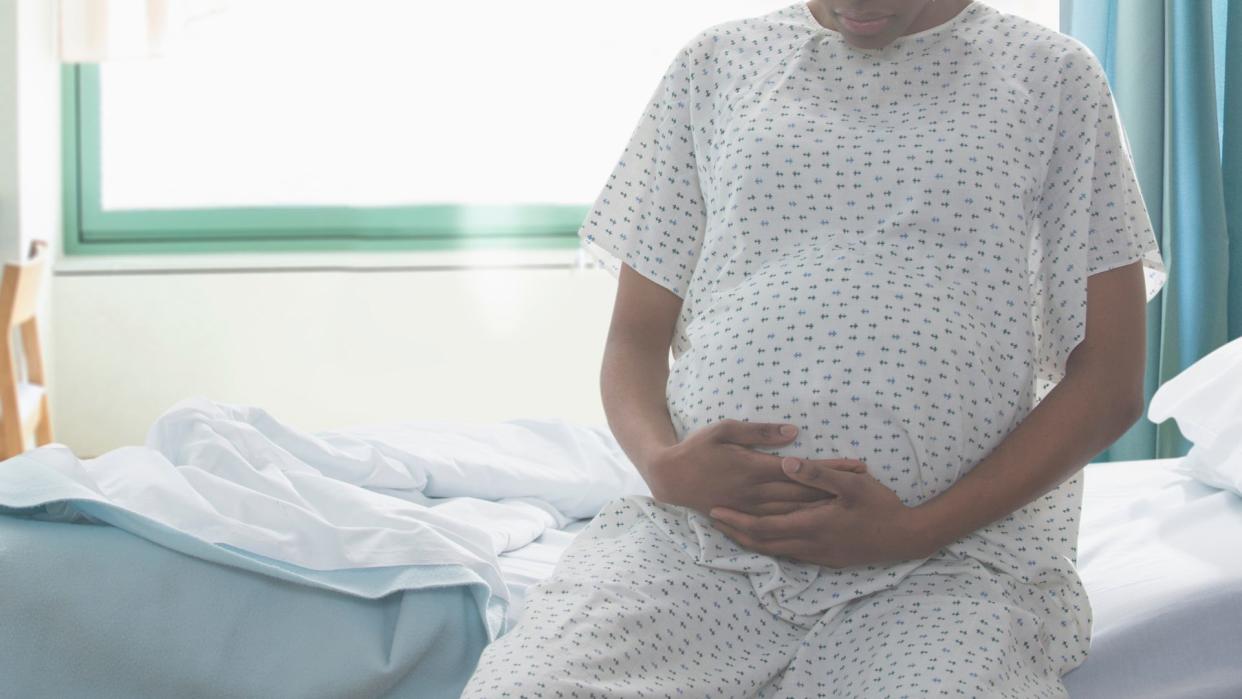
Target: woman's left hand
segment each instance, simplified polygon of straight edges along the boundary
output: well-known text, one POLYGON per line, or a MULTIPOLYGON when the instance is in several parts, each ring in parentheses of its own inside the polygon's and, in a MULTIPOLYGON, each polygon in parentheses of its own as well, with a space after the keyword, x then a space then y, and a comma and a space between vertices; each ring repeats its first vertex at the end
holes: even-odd
POLYGON ((713 508, 710 513, 715 526, 744 548, 763 554, 786 557, 833 568, 925 558, 931 556, 939 546, 920 518, 917 510, 903 504, 896 494, 868 473, 831 468, 787 456, 781 464, 790 479, 832 493, 836 498, 817 502, 788 513, 757 516, 722 507, 713 508))

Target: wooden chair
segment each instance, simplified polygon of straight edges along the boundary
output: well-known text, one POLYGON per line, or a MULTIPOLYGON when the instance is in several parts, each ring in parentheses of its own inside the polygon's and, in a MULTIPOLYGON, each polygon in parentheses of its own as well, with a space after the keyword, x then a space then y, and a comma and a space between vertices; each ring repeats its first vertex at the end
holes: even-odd
POLYGON ((45 246, 35 245, 31 258, 24 262, 5 264, 0 282, 0 329, 5 334, 0 344, 0 459, 6 459, 30 449, 28 434, 34 432, 36 445, 43 445, 53 441, 42 353, 36 311, 47 268, 48 253, 45 246), (14 330, 20 328, 26 380, 19 380, 19 366, 14 344, 14 330))

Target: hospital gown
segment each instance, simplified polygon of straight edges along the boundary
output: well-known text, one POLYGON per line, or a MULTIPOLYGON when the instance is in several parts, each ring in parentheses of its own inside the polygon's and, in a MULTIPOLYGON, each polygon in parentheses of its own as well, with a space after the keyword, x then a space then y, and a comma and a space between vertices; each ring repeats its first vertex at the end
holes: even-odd
MULTIPOLYGON (((1141 259, 1150 300, 1163 284, 1165 271, 1105 74, 1095 56, 1079 41, 976 0, 946 22, 876 49, 858 49, 818 22, 804 3, 707 28, 686 43, 671 62, 579 234, 614 274, 622 262, 683 299, 674 330, 666 403, 678 438, 725 418, 798 425, 797 439, 769 453, 815 458, 852 457, 912 507, 942 492, 988 454, 1063 376, 1067 355, 1084 336, 1087 276, 1141 259)), ((743 550, 697 512, 642 496, 617 497, 578 535, 550 577, 531 588, 518 626, 485 649, 464 697, 878 697, 919 695, 1057 697, 1066 693, 1059 677, 1084 661, 1090 638, 1090 606, 1073 565, 1083 481, 1077 475, 1028 506, 945 547, 929 559, 835 569, 743 550)))

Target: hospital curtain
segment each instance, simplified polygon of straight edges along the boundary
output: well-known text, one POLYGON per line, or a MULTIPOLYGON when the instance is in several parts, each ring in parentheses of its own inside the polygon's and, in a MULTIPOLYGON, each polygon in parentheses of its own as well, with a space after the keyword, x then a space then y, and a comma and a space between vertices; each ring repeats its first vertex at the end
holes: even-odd
MULTIPOLYGON (((1242 0, 1061 0, 1061 31, 1082 41, 1102 61, 1115 96, 1144 196, 1169 272, 1167 286, 1148 306, 1146 397, 1148 401, 1157 387, 1217 347, 1242 335, 1242 0)), ((1111 447, 1096 457, 1096 462, 1184 456, 1189 445, 1171 420, 1156 426, 1144 417, 1111 447)))

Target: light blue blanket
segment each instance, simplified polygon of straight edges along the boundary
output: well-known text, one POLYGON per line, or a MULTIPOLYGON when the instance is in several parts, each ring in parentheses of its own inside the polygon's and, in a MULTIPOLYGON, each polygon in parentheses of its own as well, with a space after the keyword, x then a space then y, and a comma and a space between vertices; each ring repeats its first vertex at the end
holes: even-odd
POLYGON ((504 605, 472 569, 453 564, 316 571, 200 540, 141 516, 91 499, 89 492, 65 500, 67 484, 36 462, 18 456, 0 465, 0 695, 31 697, 245 696, 250 697, 457 697, 491 635, 504 624, 504 605))
POLYGON ((458 697, 488 640, 476 597, 482 586, 452 568, 329 575, 289 570, 233 552, 129 523, 160 540, 161 546, 112 526, 44 521, 10 514, 0 518, 0 696, 22 697, 413 697, 433 699, 458 697), (396 591, 376 598, 372 593, 385 589, 396 591))

